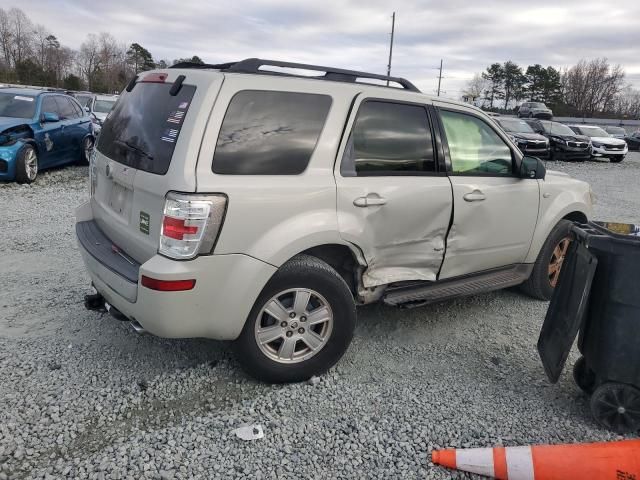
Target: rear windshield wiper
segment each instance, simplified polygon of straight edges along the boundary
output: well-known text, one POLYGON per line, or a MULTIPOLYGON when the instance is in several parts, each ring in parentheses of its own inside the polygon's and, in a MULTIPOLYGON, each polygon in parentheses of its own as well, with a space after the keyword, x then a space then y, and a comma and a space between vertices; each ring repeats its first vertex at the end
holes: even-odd
POLYGON ((135 145, 128 141, 116 140, 114 140, 114 142, 120 145, 122 145, 128 148, 129 150, 144 156, 150 160, 152 160, 155 158, 153 156, 139 147, 135 145))

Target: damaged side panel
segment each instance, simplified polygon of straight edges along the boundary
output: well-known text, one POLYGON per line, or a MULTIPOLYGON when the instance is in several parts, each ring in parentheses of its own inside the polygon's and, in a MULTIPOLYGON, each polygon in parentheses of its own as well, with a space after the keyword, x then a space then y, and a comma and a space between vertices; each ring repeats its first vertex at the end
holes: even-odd
POLYGON ((362 276, 363 287, 369 288, 396 282, 414 280, 435 281, 443 261, 446 236, 452 213, 452 189, 448 178, 443 176, 423 177, 402 176, 391 179, 387 177, 338 178, 338 222, 341 236, 347 241, 354 244, 360 248, 367 262, 367 267, 362 276), (381 198, 382 205, 362 206, 362 198, 381 198))
POLYGON ((34 137, 32 129, 28 125, 24 124, 22 125, 14 126, 6 129, 0 132, 0 147, 5 146, 9 146, 14 145, 17 141, 34 137))

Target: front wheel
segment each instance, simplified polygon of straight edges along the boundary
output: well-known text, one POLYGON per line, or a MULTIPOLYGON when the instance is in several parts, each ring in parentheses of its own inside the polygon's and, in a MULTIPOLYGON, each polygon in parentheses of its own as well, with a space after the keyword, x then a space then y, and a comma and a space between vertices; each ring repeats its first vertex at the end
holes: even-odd
POLYGON ((570 243, 570 233, 571 222, 567 220, 560 220, 549 235, 538 255, 532 272, 528 280, 522 284, 521 289, 528 295, 534 298, 547 301, 551 299, 559 278, 561 269, 570 243))
POLYGON ((94 140, 92 136, 88 136, 84 138, 82 144, 82 148, 81 155, 79 161, 79 165, 85 165, 89 164, 90 159, 94 146, 94 140))
POLYGON ((36 180, 39 166, 38 161, 37 153, 34 147, 30 144, 26 144, 17 152, 16 173, 16 181, 19 183, 31 183, 36 180))
POLYGON ((251 311, 240 336, 234 344, 238 359, 249 374, 260 380, 271 383, 298 382, 325 372, 341 358, 350 344, 355 327, 356 317, 355 303, 349 288, 345 281, 331 266, 312 256, 298 255, 281 267, 264 288, 251 311))

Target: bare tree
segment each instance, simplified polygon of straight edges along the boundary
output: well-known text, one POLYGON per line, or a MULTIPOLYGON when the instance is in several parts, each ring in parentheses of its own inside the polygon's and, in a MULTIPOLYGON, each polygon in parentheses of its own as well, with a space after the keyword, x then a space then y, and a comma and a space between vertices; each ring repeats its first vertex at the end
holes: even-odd
POLYGON ((604 111, 611 108, 613 101, 623 88, 625 73, 620 65, 611 66, 606 58, 600 58, 589 61, 581 60, 574 66, 565 71, 562 76, 562 87, 565 103, 575 109, 575 114, 592 116, 597 112, 604 111))
POLYGON ((11 47, 11 55, 14 67, 28 58, 32 51, 32 44, 34 28, 31 21, 21 9, 15 8, 11 8, 8 13, 10 27, 12 36, 11 47))
POLYGON ((98 38, 95 34, 89 34, 86 40, 81 45, 78 57, 78 65, 81 76, 85 78, 87 83, 88 89, 92 90, 97 80, 97 78, 101 65, 100 44, 98 38))
POLYGON ((467 97, 472 103, 481 98, 482 98, 489 85, 489 81, 480 74, 475 73, 473 78, 468 81, 463 91, 463 96, 467 97))
POLYGON ((9 15, 4 9, 0 8, 0 48, 3 58, 4 62, 7 67, 11 67, 11 47, 13 35, 9 15))

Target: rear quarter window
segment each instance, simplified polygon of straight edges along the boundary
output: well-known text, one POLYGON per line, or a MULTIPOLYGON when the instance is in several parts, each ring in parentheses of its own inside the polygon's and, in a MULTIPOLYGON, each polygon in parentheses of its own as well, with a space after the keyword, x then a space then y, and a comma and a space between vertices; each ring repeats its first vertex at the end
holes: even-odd
POLYGON ((232 98, 224 118, 218 138, 212 164, 212 172, 219 174, 248 175, 293 175, 300 174, 306 169, 324 125, 332 102, 331 97, 327 95, 287 92, 246 90, 239 92, 232 98))

